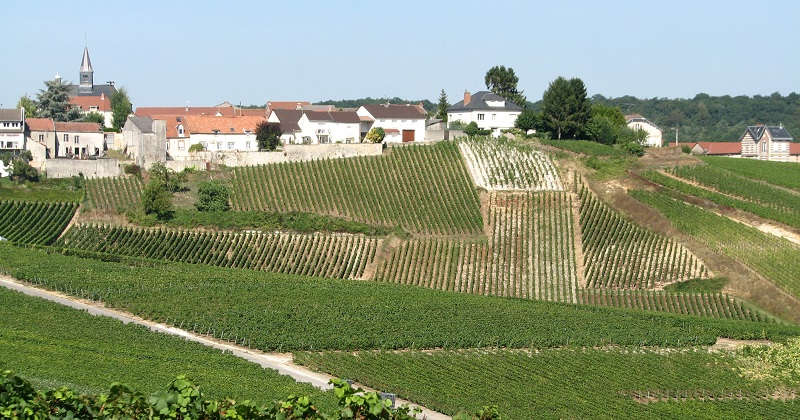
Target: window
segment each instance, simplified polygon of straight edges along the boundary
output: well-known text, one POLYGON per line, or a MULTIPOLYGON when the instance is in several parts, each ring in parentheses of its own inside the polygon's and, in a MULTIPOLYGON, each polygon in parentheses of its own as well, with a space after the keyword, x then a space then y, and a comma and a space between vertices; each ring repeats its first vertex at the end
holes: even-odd
POLYGON ((492 121, 496 120, 496 115, 498 114, 493 114, 495 113, 491 114, 491 119, 492 121))
POLYGON ((327 144, 329 141, 329 136, 327 135, 318 135, 318 142, 321 144, 327 144))
POLYGON ((166 150, 168 151, 170 148, 170 143, 168 142, 166 142, 166 150))
POLYGON ((42 142, 44 141, 44 136, 45 135, 41 134, 39 136, 39 141, 42 142))
POLYGON ((67 134, 65 134, 63 135, 64 143, 68 143, 69 139, 69 135, 67 134))
POLYGON ((74 142, 75 144, 79 144, 79 136, 77 135, 75 136, 74 137, 74 142))
POLYGON ((355 142, 355 139, 353 137, 349 137, 345 139, 345 143, 347 144, 351 144, 355 142))
POLYGON ((184 129, 183 125, 178 125, 177 127, 178 135, 181 137, 185 136, 184 135, 184 129))
POLYGON ((230 150, 234 149, 234 142, 228 142, 228 149, 230 150))
POLYGON ((90 111, 97 111, 98 109, 98 107, 96 106, 91 106, 89 107, 90 111))
POLYGON ((245 147, 248 151, 250 148, 250 144, 252 144, 248 141, 249 142, 246 142, 245 147))
POLYGON ((185 146, 185 142, 183 140, 179 140, 178 143, 177 148, 178 146, 178 150, 184 150, 185 146))
POLYGON ((218 142, 220 141, 216 142, 216 149, 218 150, 222 150, 223 146, 223 142, 218 142))
POLYGON ((478 114, 477 115, 477 120, 480 121, 484 120, 484 114, 480 113, 478 114))

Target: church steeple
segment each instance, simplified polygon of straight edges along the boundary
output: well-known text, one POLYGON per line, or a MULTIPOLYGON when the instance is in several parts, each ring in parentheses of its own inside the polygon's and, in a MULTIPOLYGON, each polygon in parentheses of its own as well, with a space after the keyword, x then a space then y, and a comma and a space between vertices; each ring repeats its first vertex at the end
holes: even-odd
POLYGON ((86 94, 91 94, 93 90, 93 70, 89 56, 88 47, 85 47, 81 64, 80 71, 80 82, 78 92, 86 94))

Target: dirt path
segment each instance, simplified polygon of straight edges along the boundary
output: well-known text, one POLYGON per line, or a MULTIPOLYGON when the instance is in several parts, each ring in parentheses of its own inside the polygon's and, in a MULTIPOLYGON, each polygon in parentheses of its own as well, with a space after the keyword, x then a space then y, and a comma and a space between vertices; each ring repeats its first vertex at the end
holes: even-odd
POLYGON ((75 212, 67 225, 61 232, 57 238, 57 239, 61 239, 71 227, 75 224, 80 217, 81 212, 83 207, 82 204, 79 204, 78 208, 76 208, 75 212))
MULTIPOLYGON (((259 365, 264 368, 272 369, 283 375, 289 376, 298 382, 308 383, 317 388, 324 390, 332 389, 329 381, 333 376, 313 371, 303 366, 293 363, 293 357, 291 353, 267 353, 233 344, 163 324, 146 320, 132 314, 119 310, 107 308, 100 304, 68 296, 60 293, 29 286, 9 276, 0 275, 0 286, 76 309, 84 310, 93 315, 109 317, 120 321, 126 324, 132 323, 144 326, 153 331, 176 336, 225 352, 229 352, 235 356, 259 365)), ((451 419, 446 415, 433 411, 405 400, 397 399, 395 403, 399 406, 406 405, 422 409, 419 418, 432 420, 445 419, 451 419)), ((375 391, 360 384, 353 384, 368 391, 375 391)))

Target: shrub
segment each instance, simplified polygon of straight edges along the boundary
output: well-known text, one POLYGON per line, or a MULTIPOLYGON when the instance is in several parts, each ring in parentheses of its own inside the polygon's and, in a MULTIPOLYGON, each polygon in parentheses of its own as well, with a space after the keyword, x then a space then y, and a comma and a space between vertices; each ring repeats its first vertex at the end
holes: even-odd
POLYGON ((198 211, 225 211, 230 209, 229 202, 230 192, 227 186, 220 181, 216 180, 200 183, 198 190, 198 200, 195 205, 198 211))
POLYGON ((85 114, 81 121, 86 122, 92 122, 100 124, 102 127, 105 123, 105 117, 101 114, 97 112, 90 112, 86 114, 85 114))
POLYGON ((382 143, 385 137, 385 132, 383 128, 379 127, 373 127, 366 136, 366 140, 371 143, 382 143))
POLYGON ((133 164, 127 164, 129 165, 125 165, 123 169, 125 174, 133 175, 140 179, 141 179, 142 175, 141 174, 141 168, 139 165, 133 164))
POLYGON ((185 184, 187 179, 188 172, 184 171, 177 173, 173 170, 168 168, 161 162, 156 162, 151 167, 149 171, 151 178, 160 182, 170 193, 186 190, 185 184))
POLYGON ((686 154, 690 154, 692 149, 691 148, 690 146, 686 145, 682 145, 681 148, 682 152, 686 154))
POLYGON ((10 178, 18 182, 28 181, 35 182, 39 180, 39 176, 38 171, 29 164, 29 161, 21 157, 15 157, 12 162, 12 168, 10 172, 10 178))
POLYGON ((206 150, 204 146, 203 145, 199 143, 195 143, 190 146, 188 150, 189 152, 190 153, 201 152, 206 150))
POLYGON ((484 129, 479 128, 476 122, 472 121, 466 126, 463 131, 467 136, 472 137, 481 135, 485 136, 490 134, 490 130, 484 129))
POLYGON ((623 146, 624 150, 625 150, 632 155, 639 156, 639 157, 643 156, 645 152, 644 150, 644 146, 638 143, 634 142, 631 142, 627 143, 623 146))
POLYGON ((145 187, 142 193, 142 208, 145 214, 155 214, 158 219, 166 220, 172 217, 173 211, 170 192, 164 184, 157 179, 152 179, 145 187))

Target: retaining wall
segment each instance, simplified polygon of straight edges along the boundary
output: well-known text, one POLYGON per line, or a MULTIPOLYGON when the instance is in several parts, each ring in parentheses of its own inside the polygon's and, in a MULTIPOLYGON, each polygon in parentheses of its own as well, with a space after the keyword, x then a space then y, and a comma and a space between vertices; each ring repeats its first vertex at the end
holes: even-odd
POLYGON ((82 174, 88 178, 98 178, 119 176, 121 172, 119 161, 116 159, 79 160, 66 159, 48 159, 44 161, 43 169, 48 178, 65 178, 75 176, 82 174))

